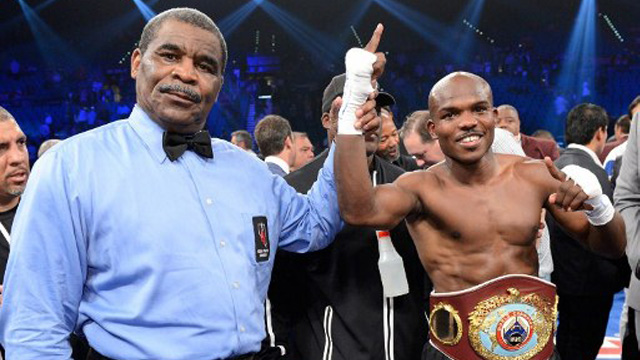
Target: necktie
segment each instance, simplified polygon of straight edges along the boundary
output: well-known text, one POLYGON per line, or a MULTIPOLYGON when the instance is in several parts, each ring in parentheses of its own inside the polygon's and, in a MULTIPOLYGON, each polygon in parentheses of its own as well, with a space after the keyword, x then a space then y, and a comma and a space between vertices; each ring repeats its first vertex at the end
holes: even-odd
POLYGON ((195 152, 199 155, 206 158, 213 158, 213 153, 211 143, 211 138, 207 130, 202 130, 192 134, 182 134, 167 132, 163 133, 163 148, 167 156, 172 162, 178 159, 187 149, 195 152))

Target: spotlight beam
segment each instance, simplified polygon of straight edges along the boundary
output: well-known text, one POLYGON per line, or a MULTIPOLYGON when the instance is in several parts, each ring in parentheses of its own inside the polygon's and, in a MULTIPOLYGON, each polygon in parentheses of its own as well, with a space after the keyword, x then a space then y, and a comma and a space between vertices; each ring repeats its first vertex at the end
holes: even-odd
POLYGON ((157 14, 146 4, 141 0, 133 0, 136 6, 145 19, 147 22, 157 14))
POLYGON ((247 17, 255 10, 258 5, 258 3, 254 1, 249 1, 224 18, 217 23, 222 33, 226 36, 230 36, 247 17))
MULTIPOLYGON (((456 24, 459 28, 461 23, 465 20, 477 27, 484 7, 485 0, 475 0, 470 2, 462 12, 459 20, 456 24)), ((464 28, 461 41, 459 42, 458 51, 455 58, 457 62, 462 62, 466 61, 472 49, 476 37, 476 33, 470 32, 468 28, 464 28)))
POLYGON ((80 58, 75 51, 61 39, 37 14, 34 9, 29 6, 24 0, 18 0, 20 6, 30 29, 33 35, 38 48, 45 61, 50 65, 54 65, 59 62, 77 63, 80 58))
POLYGON ((455 50, 452 45, 448 42, 443 41, 443 38, 447 38, 447 26, 405 5, 393 0, 375 0, 373 1, 417 33, 426 42, 435 46, 442 52, 449 54, 454 54, 455 50))
MULTIPOLYGON (((574 98, 579 102, 588 100, 584 98, 595 96, 595 89, 596 35, 596 19, 597 13, 596 4, 596 0, 582 0, 571 34, 570 39, 564 54, 564 58, 557 82, 557 88, 560 94, 568 98, 574 98)), ((555 129, 554 133, 562 133, 564 129, 563 120, 561 121, 555 121, 546 128, 555 129)), ((549 112, 547 119, 554 120, 558 116, 552 108, 549 112)))
POLYGON ((312 55, 314 59, 322 59, 330 62, 336 60, 341 56, 340 49, 336 44, 337 43, 320 32, 312 28, 288 12, 267 0, 259 2, 259 7, 267 13, 271 17, 295 40, 308 52, 312 55))
MULTIPOLYGON (((16 16, 16 17, 5 23, 0 26, 0 31, 5 31, 16 25, 26 18, 22 16, 16 16)), ((44 2, 35 7, 33 10, 37 13, 44 9, 50 5, 57 1, 58 0, 48 0, 44 2)))
POLYGON ((350 11, 341 19, 337 21, 337 24, 342 24, 337 28, 343 29, 341 36, 351 36, 352 33, 357 41, 358 39, 357 33, 354 28, 359 24, 362 18, 367 11, 370 7, 372 0, 368 0, 364 1, 354 2, 354 5, 350 11))

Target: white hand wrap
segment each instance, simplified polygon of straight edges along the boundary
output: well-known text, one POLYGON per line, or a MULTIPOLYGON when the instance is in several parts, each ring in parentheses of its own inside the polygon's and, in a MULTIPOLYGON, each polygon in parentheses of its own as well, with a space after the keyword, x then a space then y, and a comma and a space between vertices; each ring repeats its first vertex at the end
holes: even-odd
POLYGON ((614 208, 609 198, 602 193, 602 189, 596 176, 588 170, 576 165, 568 165, 562 169, 569 179, 573 180, 576 184, 580 186, 588 197, 585 203, 591 205, 594 209, 585 211, 588 221, 595 226, 601 226, 606 224, 613 219, 615 212, 614 208))
POLYGON ((374 91, 371 85, 371 76, 373 72, 373 64, 376 60, 376 56, 368 51, 357 48, 352 48, 347 53, 345 58, 346 72, 346 77, 342 105, 339 113, 338 130, 338 134, 343 135, 362 135, 362 130, 354 128, 356 117, 355 113, 358 107, 362 106, 366 101, 370 93, 374 91))

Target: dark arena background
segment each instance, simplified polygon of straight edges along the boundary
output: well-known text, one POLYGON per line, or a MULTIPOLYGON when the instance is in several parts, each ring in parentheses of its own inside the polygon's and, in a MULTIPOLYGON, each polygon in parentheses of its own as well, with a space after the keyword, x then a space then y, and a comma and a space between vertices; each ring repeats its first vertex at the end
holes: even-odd
MULTIPOLYGON (((197 0, 5 0, 0 1, 0 105, 10 111, 27 135, 31 162, 35 162, 38 146, 47 139, 62 139, 128 116, 135 103, 134 81, 130 75, 130 60, 145 22, 156 14, 173 7, 191 7, 203 11, 217 23, 227 41, 229 54, 222 91, 206 125, 213 136, 229 141, 232 131, 246 128, 252 135, 257 122, 267 114, 278 114, 288 119, 293 130, 308 133, 317 154, 327 146, 326 133, 320 121, 322 92, 332 77, 344 71, 344 53, 350 48, 365 45, 378 22, 386 26, 379 49, 386 53, 387 63, 380 85, 397 99, 393 109, 398 128, 410 112, 427 108, 427 97, 434 82, 456 69, 475 73, 488 80, 493 90, 495 105, 511 104, 520 111, 522 133, 530 135, 540 128, 551 132, 559 145, 564 147, 564 125, 568 112, 577 104, 588 102, 603 106, 609 115, 609 135, 613 135, 615 120, 627 113, 630 102, 640 94, 640 0, 242 0, 203 1, 197 0)), ((624 293, 618 293, 599 359, 620 359, 619 321, 624 293)))
POLYGON ((418 1, 412 0, 302 1, 284 0, 223 1, 121 0, 99 1, 61 0, 9 0, 0 2, 0 101, 18 120, 29 138, 32 160, 40 142, 48 138, 64 138, 127 115, 135 101, 134 83, 129 74, 130 57, 146 19, 168 8, 182 6, 198 8, 213 18, 222 30, 229 47, 229 60, 222 92, 209 120, 209 130, 215 136, 228 140, 232 131, 244 128, 252 132, 256 122, 268 113, 280 114, 290 121, 294 130, 308 132, 317 149, 322 149, 325 135, 320 123, 321 93, 332 76, 344 71, 343 56, 348 48, 366 43, 376 23, 382 22, 385 27, 381 49, 387 53, 388 64, 381 85, 396 97, 395 117, 400 123, 409 112, 425 108, 428 92, 437 79, 454 70, 467 70, 485 77, 493 88, 496 104, 510 103, 520 110, 523 133, 530 134, 539 128, 551 131, 559 143, 563 143, 564 116, 576 104, 588 101, 604 106, 613 121, 627 110, 628 105, 639 92, 640 69, 639 64, 640 26, 637 21, 640 4, 637 0, 528 0, 418 1))

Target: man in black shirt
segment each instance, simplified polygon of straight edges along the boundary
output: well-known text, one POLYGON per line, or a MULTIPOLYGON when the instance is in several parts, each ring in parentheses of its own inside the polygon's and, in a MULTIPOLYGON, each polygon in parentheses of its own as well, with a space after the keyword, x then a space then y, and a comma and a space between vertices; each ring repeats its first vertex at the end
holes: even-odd
POLYGON ((29 157, 26 142, 26 137, 20 128, 13 116, 5 109, 0 106, 0 277, 0 283, 4 277, 5 270, 9 253, 10 235, 10 231, 20 198, 25 188, 29 174, 29 157))

